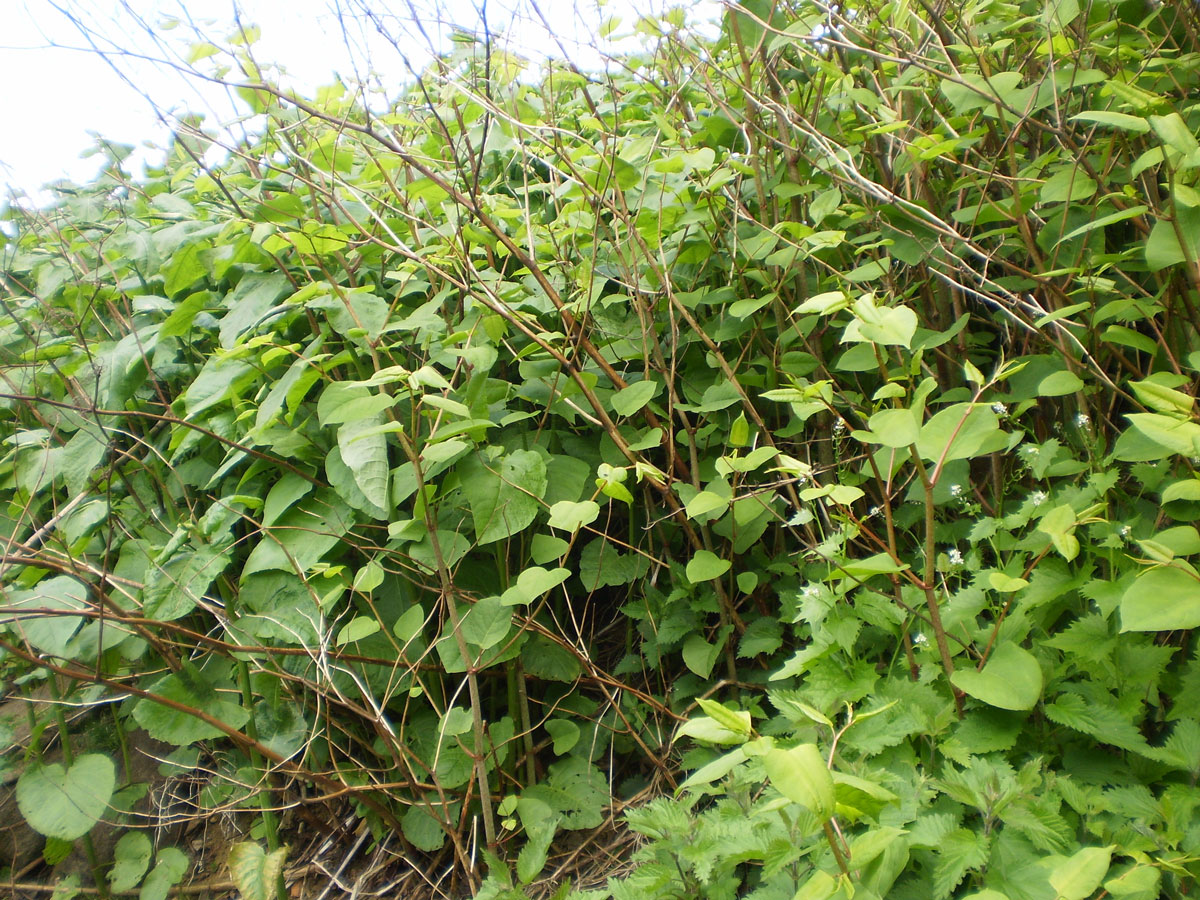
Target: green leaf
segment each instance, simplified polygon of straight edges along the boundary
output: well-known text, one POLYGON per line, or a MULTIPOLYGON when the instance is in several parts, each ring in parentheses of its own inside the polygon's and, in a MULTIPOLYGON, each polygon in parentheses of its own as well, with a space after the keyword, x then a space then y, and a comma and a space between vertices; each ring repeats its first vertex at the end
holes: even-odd
POLYGON ((28 825, 42 835, 70 842, 87 833, 102 817, 112 796, 116 781, 115 767, 108 757, 98 754, 86 754, 77 757, 68 770, 58 763, 30 765, 19 778, 16 792, 18 806, 28 825))
POLYGON ((721 577, 731 568, 731 561, 719 558, 709 550, 698 550, 686 566, 686 576, 691 583, 696 584, 721 577))
POLYGON ((339 630, 335 640, 335 645, 339 647, 363 639, 380 631, 381 627, 379 623, 374 617, 366 616, 357 616, 339 630))
POLYGON ((1191 572, 1175 566, 1159 566, 1144 572, 1132 582, 1120 599, 1121 632, 1151 632, 1180 630, 1200 627, 1200 581, 1191 572))
POLYGON ((1112 847, 1098 848, 1092 847, 1080 850, 1071 856, 1055 864, 1049 875, 1049 881, 1060 900, 1083 900, 1093 894, 1100 885, 1108 871, 1111 861, 1112 847))
POLYGON ((578 574, 581 582, 586 590, 592 591, 605 586, 615 586, 629 584, 646 573, 650 566, 650 560, 644 555, 634 552, 622 553, 606 537, 597 537, 586 545, 580 555, 578 574))
POLYGON ((391 504, 389 492, 390 474, 386 436, 373 430, 386 421, 382 414, 373 417, 360 419, 341 425, 337 432, 338 448, 343 462, 350 470, 357 486, 376 513, 376 518, 385 519, 390 518, 391 504))
POLYGON ((808 809, 821 821, 827 821, 835 812, 835 791, 833 779, 825 762, 815 744, 806 743, 787 750, 775 748, 767 752, 763 758, 764 768, 773 785, 788 799, 808 809))
POLYGON ((439 736, 453 736, 465 733, 471 729, 473 724, 473 718, 471 713, 463 707, 452 706, 444 713, 439 730, 439 736))
POLYGON ((948 897, 970 870, 980 868, 987 862, 989 842, 987 835, 964 828, 958 828, 945 835, 938 844, 932 884, 932 897, 936 900, 943 900, 948 897))
POLYGON ((527 604, 535 601, 570 577, 571 571, 565 568, 546 569, 539 566, 533 566, 524 570, 519 574, 515 584, 505 591, 500 600, 506 605, 527 604))
POLYGON ((1160 897, 1161 873, 1155 865, 1133 865, 1120 874, 1104 882, 1104 888, 1110 895, 1118 900, 1156 900, 1160 897))
POLYGON ((1200 451, 1200 424, 1156 413, 1133 413, 1126 416, 1133 427, 1139 432, 1161 447, 1182 456, 1194 456, 1200 451))
POLYGON ((1148 267, 1154 273, 1170 266, 1200 259, 1200 209, 1183 206, 1176 204, 1173 211, 1176 221, 1172 222, 1165 219, 1159 219, 1154 225, 1145 245, 1145 256, 1148 267), (1179 242, 1182 233, 1185 244, 1179 242))
POLYGON ((421 604, 415 604, 408 609, 398 617, 392 629, 393 634, 402 644, 406 644, 422 631, 425 619, 425 612, 421 604))
POLYGON ((899 800, 898 796, 875 782, 846 773, 834 772, 832 776, 834 782, 837 814, 850 821, 857 821, 865 817, 874 819, 884 807, 899 800))
POLYGON ((148 835, 141 831, 127 831, 117 842, 113 851, 114 864, 108 875, 111 891, 122 892, 130 890, 140 882, 150 865, 153 854, 153 846, 148 835))
POLYGON ((168 847, 158 851, 155 866, 144 880, 138 900, 165 900, 172 887, 180 882, 186 873, 189 865, 188 857, 180 850, 174 847, 168 847))
POLYGON ((582 670, 581 664, 577 656, 561 644, 544 635, 534 633, 521 650, 521 658, 526 674, 539 679, 567 684, 573 684, 579 677, 582 670))
POLYGON ((1050 374, 1039 383, 1037 390, 1038 394, 1045 397, 1060 396, 1074 393, 1080 390, 1085 386, 1083 381, 1076 375, 1069 371, 1064 370, 1050 374))
POLYGON ((720 647, 705 640, 701 634, 691 634, 685 639, 682 651, 684 662, 689 670, 701 678, 708 679, 719 654, 720 647))
POLYGON ((1086 111, 1071 116, 1069 121, 1083 121, 1145 135, 1150 129, 1150 123, 1143 117, 1109 111, 1086 111))
POLYGON ((504 456, 497 462, 486 462, 480 453, 466 458, 457 467, 463 492, 469 503, 478 544, 486 544, 512 536, 532 523, 540 507, 540 499, 547 489, 546 464, 542 456, 534 451, 518 450, 504 456))
POLYGON ((574 722, 564 719, 551 719, 545 723, 546 732, 552 737, 552 750, 556 756, 562 756, 568 753, 577 744, 580 734, 579 726, 574 722))
POLYGON ((997 645, 982 670, 968 669, 956 669, 951 677, 952 684, 967 695, 995 707, 1011 710, 1031 710, 1041 697, 1043 682, 1041 667, 1031 653, 1013 642, 1004 642, 997 645))
MULTIPOLYGON (((249 720, 249 711, 239 704, 223 698, 203 674, 192 667, 186 666, 178 672, 164 676, 148 687, 151 693, 206 714, 232 728, 241 728, 249 720)), ((177 709, 144 697, 134 705, 133 716, 137 723, 155 739, 181 746, 197 741, 226 736, 225 731, 185 710, 177 709)))
POLYGON ((26 640, 41 652, 53 657, 68 658, 72 656, 72 641, 83 623, 83 618, 64 614, 73 611, 81 612, 89 608, 87 585, 70 576, 60 575, 45 579, 28 591, 13 591, 6 600, 4 606, 13 611, 25 608, 61 612, 44 616, 21 616, 21 633, 26 640))
POLYGON ((511 625, 513 611, 504 605, 499 597, 488 597, 477 601, 461 619, 461 634, 465 640, 482 650, 489 649, 507 636, 511 625))
POLYGON ((435 852, 442 847, 446 839, 445 826, 429 813, 422 804, 414 804, 407 809, 401 820, 402 831, 406 839, 419 849, 428 852, 435 852))
POLYGON ((712 718, 707 716, 699 716, 691 718, 677 729, 676 738, 687 736, 703 742, 718 744, 741 744, 746 740, 745 735, 740 732, 728 729, 712 718))
POLYGON ((1070 562, 1079 554, 1080 544, 1074 533, 1077 525, 1077 515, 1071 504, 1062 504, 1050 510, 1039 521, 1038 530, 1049 535, 1053 544, 1063 558, 1070 562))
POLYGON ((856 318, 847 325, 841 338, 842 342, 867 342, 884 345, 910 346, 918 324, 917 314, 906 306, 878 307, 868 295, 853 303, 850 307, 856 318))
POLYGON ((275 900, 276 887, 282 874, 288 850, 287 846, 282 846, 268 853, 256 842, 239 842, 231 848, 227 860, 231 878, 241 893, 243 900, 275 900))
POLYGON ((1043 184, 1040 194, 1040 203, 1045 204, 1063 202, 1072 203, 1088 199, 1094 195, 1097 189, 1097 183, 1080 168, 1068 166, 1058 170, 1043 184))
POLYGON ((965 403, 951 405, 935 414, 922 426, 917 448, 922 457, 928 460, 946 462, 974 457, 1003 449, 1007 444, 1007 435, 999 428, 999 421, 990 407, 965 403))
POLYGON ((730 731, 742 735, 748 739, 751 733, 751 715, 749 711, 736 710, 730 710, 720 703, 704 698, 697 698, 697 703, 703 711, 719 724, 730 731))
POLYGON ((722 515, 729 506, 729 499, 710 491, 702 490, 697 493, 687 503, 684 509, 689 519, 693 519, 702 516, 722 515))
POLYGON ((746 751, 743 747, 738 747, 694 771, 679 787, 681 791, 693 787, 707 785, 723 777, 748 758, 746 751))
POLYGON ((170 297, 191 286, 207 274, 207 268, 203 257, 207 242, 196 241, 187 244, 174 255, 163 269, 165 294, 170 297))
POLYGON ((989 583, 993 590, 1004 593, 1010 593, 1018 591, 1028 586, 1029 582, 1025 579, 1012 576, 1002 572, 993 572, 988 575, 989 583))
POLYGON ((598 518, 600 513, 600 505, 592 500, 582 501, 567 501, 563 500, 551 505, 548 523, 551 527, 574 533, 584 526, 590 524, 598 518))
POLYGON ((868 423, 872 437, 871 442, 894 448, 903 448, 916 443, 920 437, 921 427, 916 415, 909 409, 884 409, 871 416, 868 423))
POLYGON ((381 565, 376 560, 371 560, 356 572, 352 583, 353 589, 361 593, 370 594, 384 582, 385 573, 381 565))
POLYGON ((612 396, 611 401, 614 411, 625 417, 632 416, 646 406, 661 389, 662 385, 658 382, 653 380, 644 380, 629 385, 612 396))
POLYGON ((1195 400, 1191 395, 1169 388, 1152 380, 1142 380, 1129 383, 1139 401, 1145 406, 1158 412, 1176 416, 1191 417, 1195 407, 1195 400))
POLYGON ((1179 154, 1186 157, 1200 150, 1200 144, 1191 129, 1178 112, 1171 112, 1164 116, 1152 115, 1147 118, 1150 126, 1163 143, 1179 154))

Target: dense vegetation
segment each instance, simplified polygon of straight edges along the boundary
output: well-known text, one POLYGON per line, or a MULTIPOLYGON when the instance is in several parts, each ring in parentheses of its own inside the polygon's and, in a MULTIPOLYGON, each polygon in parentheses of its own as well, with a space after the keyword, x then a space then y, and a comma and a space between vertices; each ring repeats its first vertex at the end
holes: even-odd
POLYGON ((332 824, 350 809, 414 893, 647 898, 1150 899, 1194 893, 1200 858, 1200 573, 1200 426, 1193 397, 1200 364, 1200 21, 1195 4, 1068 0, 951 4, 746 0, 706 39, 678 11, 635 23, 643 47, 598 76, 556 61, 541 70, 470 33, 385 110, 367 108, 340 84, 307 99, 286 94, 243 34, 224 48, 198 46, 196 63, 234 86, 254 114, 252 134, 215 165, 203 121, 181 126, 162 169, 131 181, 119 147, 96 183, 65 189, 51 209, 8 208, 0 327, 5 675, 18 691, 91 709, 79 725, 39 704, 29 739, 8 754, 22 813, 60 857, 102 820, 127 824, 101 886, 159 898, 188 874, 189 858, 135 815, 129 747, 141 730, 173 749, 163 763, 197 784, 185 815, 222 811, 246 833, 228 861, 245 898, 266 898, 282 868, 296 803, 332 824), (75 751, 65 732, 99 725, 111 739, 75 751))

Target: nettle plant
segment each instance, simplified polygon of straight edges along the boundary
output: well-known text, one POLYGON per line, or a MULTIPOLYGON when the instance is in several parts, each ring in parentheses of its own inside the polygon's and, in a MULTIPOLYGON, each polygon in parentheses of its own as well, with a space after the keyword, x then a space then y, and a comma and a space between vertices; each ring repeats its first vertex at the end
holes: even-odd
POLYGON ((769 392, 802 419, 826 408, 839 417, 842 464, 824 476, 809 475, 793 522, 818 521, 823 537, 790 571, 781 620, 792 624, 803 648, 770 673, 762 699, 723 705, 708 699, 676 735, 695 747, 683 757, 691 772, 674 799, 660 799, 626 816, 629 826, 646 837, 633 874, 608 884, 612 897, 871 897, 1086 898, 1101 890, 1117 897, 1183 896, 1190 888, 1200 827, 1195 786, 1200 770, 1200 725, 1194 704, 1200 671, 1188 633, 1200 616, 1200 576, 1186 558, 1200 551, 1200 533, 1191 525, 1199 481, 1188 471, 1200 434, 1191 397, 1169 387, 1179 379, 1154 376, 1128 385, 1152 412, 1136 413, 1108 453, 1083 414, 1043 442, 1024 431, 1022 412, 1046 408, 1045 396, 1062 371, 1050 358, 1003 363, 990 378, 966 363, 967 390, 941 391, 913 365, 914 347, 943 339, 900 323, 913 321, 902 307, 891 307, 892 322, 879 320, 872 305, 819 298, 812 302, 854 345, 867 346, 892 376, 870 404, 852 405, 821 382, 769 392), (1007 459, 1002 492, 990 491, 998 453, 1007 459), (859 512, 863 496, 878 504, 859 512))
MULTIPOLYGON (((1198 63, 1192 5, 992 3, 933 13, 907 5, 750 2, 730 9, 712 38, 676 11, 632 24, 643 44, 605 81, 557 61, 538 73, 486 37, 463 34, 402 96, 365 101, 342 84, 299 98, 253 56, 251 34, 195 52, 249 107, 248 137, 184 121, 161 168, 131 179, 115 146, 96 184, 68 190, 51 210, 7 210, 3 316, 4 666, 31 695, 105 710, 134 749, 144 738, 194 784, 190 815, 219 811, 245 836, 229 862, 248 896, 278 887, 291 800, 358 817, 422 891, 512 896, 589 888, 622 896, 1071 898, 1181 896, 1194 888, 1200 736, 1196 650, 1200 427, 1195 411, 1198 116, 1187 94, 1198 63), (585 848, 620 845, 625 825, 646 837, 626 878, 587 869, 585 848)), ((60 841, 80 840, 137 782, 118 748, 55 759, 33 739, 19 786, 31 826, 60 841)), ((134 885, 152 861, 132 836, 120 860, 104 882, 134 885)), ((184 875, 171 853, 161 880, 184 875)))

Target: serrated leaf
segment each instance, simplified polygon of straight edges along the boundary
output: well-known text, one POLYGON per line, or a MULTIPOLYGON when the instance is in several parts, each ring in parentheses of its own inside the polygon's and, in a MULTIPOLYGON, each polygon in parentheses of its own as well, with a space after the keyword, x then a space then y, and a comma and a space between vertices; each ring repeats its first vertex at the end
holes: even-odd
POLYGON ((970 870, 976 869, 984 865, 987 860, 989 842, 986 836, 964 828, 959 828, 946 835, 939 844, 933 876, 932 893, 933 900, 943 900, 950 895, 970 870))

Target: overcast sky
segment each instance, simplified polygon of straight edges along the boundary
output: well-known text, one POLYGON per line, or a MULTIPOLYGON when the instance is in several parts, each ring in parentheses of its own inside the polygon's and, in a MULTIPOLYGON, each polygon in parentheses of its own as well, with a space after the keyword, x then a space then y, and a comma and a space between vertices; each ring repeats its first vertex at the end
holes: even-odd
MULTIPOLYGON (((154 56, 185 54, 198 29, 221 40, 234 30, 234 11, 263 30, 254 52, 262 62, 283 65, 301 91, 332 81, 334 71, 351 76, 367 55, 384 80, 405 81, 405 64, 397 47, 417 66, 433 49, 445 49, 447 29, 437 27, 438 20, 477 32, 483 8, 492 32, 507 32, 527 54, 554 52, 555 42, 538 25, 525 0, 376 0, 374 9, 415 11, 426 27, 414 28, 410 14, 381 23, 397 41, 391 47, 360 14, 364 0, 135 0, 0 0, 0 79, 3 89, 4 126, 0 128, 0 185, 33 194, 42 184, 64 177, 81 182, 95 174, 101 163, 79 155, 94 143, 89 132, 126 144, 163 143, 167 132, 155 111, 204 111, 217 120, 228 120, 236 111, 223 92, 127 55, 114 57, 125 78, 88 45, 88 38, 72 18, 80 19, 101 49, 154 56), (172 16, 181 24, 165 32, 157 27, 172 16), (138 21, 156 29, 154 38, 138 21)), ((679 5, 714 16, 718 0, 540 0, 555 32, 577 62, 599 64, 594 48, 600 22, 615 15, 625 23, 618 33, 630 33, 638 12, 679 5)))

